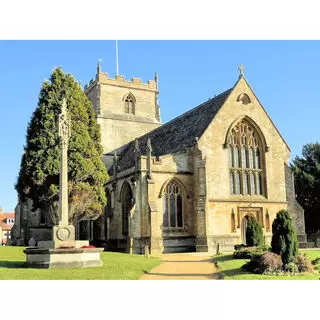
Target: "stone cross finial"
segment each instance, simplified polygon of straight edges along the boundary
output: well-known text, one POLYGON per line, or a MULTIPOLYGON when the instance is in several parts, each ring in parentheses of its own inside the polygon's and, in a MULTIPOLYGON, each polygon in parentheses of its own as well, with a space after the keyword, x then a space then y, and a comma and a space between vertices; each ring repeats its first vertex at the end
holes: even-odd
POLYGON ((147 153, 151 155, 152 150, 151 141, 149 137, 147 141, 147 146, 146 151, 147 149, 147 153))
POLYGON ((100 59, 102 58, 98 59, 97 72, 98 73, 102 72, 101 71, 101 63, 102 59, 100 59))
POLYGON ((114 153, 113 160, 113 164, 116 165, 117 165, 118 161, 118 158, 116 150, 114 153))
POLYGON ((138 139, 135 139, 135 144, 134 151, 137 157, 140 153, 140 150, 139 143, 138 139))
POLYGON ((158 90, 158 75, 156 71, 155 73, 155 78, 154 78, 156 83, 156 87, 158 90))
POLYGON ((241 63, 240 66, 238 68, 240 72, 239 78, 240 77, 244 77, 244 71, 245 69, 243 65, 241 63))

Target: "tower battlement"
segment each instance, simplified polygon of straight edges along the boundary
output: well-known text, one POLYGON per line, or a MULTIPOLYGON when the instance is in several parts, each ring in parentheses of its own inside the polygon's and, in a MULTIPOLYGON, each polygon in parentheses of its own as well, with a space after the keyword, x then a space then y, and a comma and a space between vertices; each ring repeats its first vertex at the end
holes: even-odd
POLYGON ((117 74, 115 78, 110 78, 106 72, 100 72, 96 74, 96 79, 91 79, 89 83, 85 85, 84 89, 85 93, 89 92, 97 83, 104 85, 103 84, 114 86, 129 88, 144 90, 152 91, 156 92, 158 91, 157 84, 155 80, 150 80, 149 79, 147 83, 142 83, 142 82, 141 78, 133 77, 132 77, 131 81, 126 80, 124 76, 122 75, 118 75, 117 74))

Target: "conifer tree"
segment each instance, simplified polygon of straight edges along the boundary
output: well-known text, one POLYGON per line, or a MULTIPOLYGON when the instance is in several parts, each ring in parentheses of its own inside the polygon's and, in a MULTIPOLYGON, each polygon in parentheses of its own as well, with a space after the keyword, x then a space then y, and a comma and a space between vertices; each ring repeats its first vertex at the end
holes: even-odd
POLYGON ((71 135, 69 140, 68 157, 68 181, 69 203, 69 223, 73 224, 85 218, 96 217, 100 215, 106 203, 106 198, 104 190, 104 186, 108 179, 106 168, 100 159, 102 152, 100 129, 97 123, 92 105, 80 86, 71 74, 65 74, 61 68, 55 68, 51 74, 50 81, 46 80, 43 84, 40 92, 38 105, 34 112, 27 129, 26 143, 17 182, 15 187, 18 193, 19 200, 23 202, 30 198, 33 202, 33 209, 41 209, 49 216, 55 225, 58 221, 57 215, 59 192, 60 150, 58 131, 58 118, 61 111, 62 100, 65 96, 67 103, 67 112, 71 119, 71 135))
POLYGON ((296 232, 292 223, 292 220, 287 210, 281 210, 277 213, 276 218, 273 222, 272 227, 272 236, 271 247, 272 247, 271 251, 277 254, 281 255, 282 260, 284 265, 288 264, 289 262, 293 262, 298 253, 298 241, 297 237, 296 232))
POLYGON ((246 244, 249 246, 261 246, 263 243, 263 233, 261 225, 257 222, 255 218, 251 217, 249 217, 247 221, 246 236, 246 244))

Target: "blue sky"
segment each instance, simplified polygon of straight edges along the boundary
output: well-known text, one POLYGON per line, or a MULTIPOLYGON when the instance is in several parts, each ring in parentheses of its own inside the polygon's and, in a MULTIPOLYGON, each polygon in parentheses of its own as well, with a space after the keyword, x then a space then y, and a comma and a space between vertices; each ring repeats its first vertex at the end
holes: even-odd
MULTIPOLYGON (((246 78, 292 151, 291 159, 301 153, 301 149, 304 144, 317 141, 319 136, 318 122, 320 117, 320 111, 318 98, 320 83, 320 41, 172 41, 120 40, 119 45, 119 74, 124 75, 127 80, 134 76, 142 78, 143 82, 154 78, 154 72, 158 73, 159 79, 161 118, 162 122, 166 122, 212 97, 232 87, 237 80, 239 72, 237 67, 244 64, 246 78)), ((1 124, 0 128, 1 150, 0 166, 1 170, 0 205, 6 211, 12 211, 17 203, 17 197, 14 187, 18 173, 28 123, 37 104, 40 87, 44 80, 49 78, 54 67, 60 66, 67 72, 71 73, 83 86, 95 76, 98 58, 102 59, 102 70, 114 78, 116 69, 115 54, 115 41, 0 41, 0 68, 1 124)))

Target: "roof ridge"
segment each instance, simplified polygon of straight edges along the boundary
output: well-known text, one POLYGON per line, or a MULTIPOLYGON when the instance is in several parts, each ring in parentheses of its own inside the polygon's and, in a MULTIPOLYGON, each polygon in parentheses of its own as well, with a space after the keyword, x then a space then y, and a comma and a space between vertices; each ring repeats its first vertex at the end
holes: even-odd
MULTIPOLYGON (((138 137, 140 138, 144 137, 144 136, 149 134, 153 132, 154 131, 158 130, 159 128, 163 128, 163 127, 168 125, 175 121, 176 121, 187 115, 187 114, 192 112, 196 110, 204 105, 209 103, 216 99, 217 99, 224 94, 233 89, 234 88, 229 88, 231 89, 225 90, 225 91, 210 99, 204 102, 203 102, 197 106, 193 108, 192 109, 187 111, 179 116, 175 118, 174 118, 168 122, 165 123, 161 126, 157 128, 153 129, 153 130, 146 133, 142 136, 138 137)), ((132 141, 134 141, 133 139, 132 141)))

